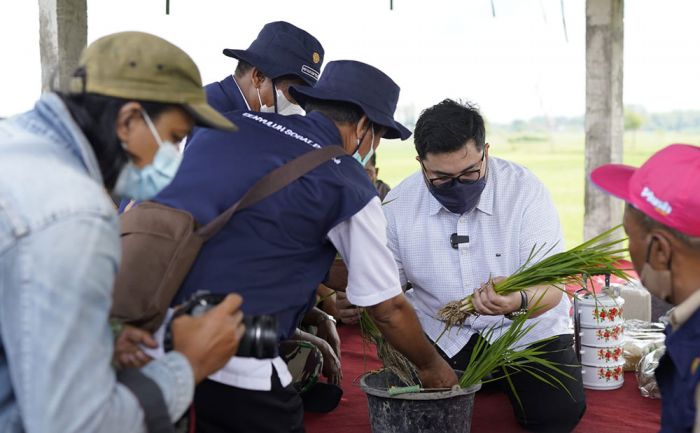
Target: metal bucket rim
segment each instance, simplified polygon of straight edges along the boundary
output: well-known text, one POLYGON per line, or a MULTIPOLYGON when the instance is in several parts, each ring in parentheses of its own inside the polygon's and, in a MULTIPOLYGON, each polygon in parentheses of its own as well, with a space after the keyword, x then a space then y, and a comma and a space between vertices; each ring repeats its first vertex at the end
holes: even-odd
POLYGON ((366 394, 378 397, 391 399, 414 400, 439 400, 452 398, 474 394, 481 389, 482 384, 480 382, 467 388, 461 388, 457 390, 441 391, 437 392, 411 393, 395 395, 391 395, 386 391, 369 386, 366 382, 366 378, 372 375, 380 373, 382 371, 368 372, 360 376, 360 387, 366 394))

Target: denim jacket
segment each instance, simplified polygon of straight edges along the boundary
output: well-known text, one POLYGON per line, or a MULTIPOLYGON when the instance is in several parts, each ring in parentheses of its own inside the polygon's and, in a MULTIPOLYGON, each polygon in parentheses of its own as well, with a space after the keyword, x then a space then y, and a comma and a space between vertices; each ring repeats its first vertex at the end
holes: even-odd
MULTIPOLYGON (((58 96, 49 92, 40 99, 33 110, 0 123, 0 433, 145 432, 144 415, 138 400, 127 388, 117 382, 112 366, 113 340, 108 321, 113 283, 121 256, 117 213, 104 189, 96 158, 85 137, 58 96)), ((142 371, 160 386, 172 420, 178 419, 191 402, 194 387, 192 370, 183 355, 173 352, 149 364, 142 371)))

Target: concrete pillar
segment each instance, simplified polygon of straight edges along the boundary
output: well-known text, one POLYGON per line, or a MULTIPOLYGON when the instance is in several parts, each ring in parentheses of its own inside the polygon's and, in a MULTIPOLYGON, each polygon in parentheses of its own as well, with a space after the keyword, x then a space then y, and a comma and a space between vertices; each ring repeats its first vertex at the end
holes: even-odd
POLYGON ((589 180, 590 173, 594 168, 607 163, 618 163, 622 161, 624 124, 623 103, 623 18, 624 0, 586 0, 586 103, 585 126, 585 206, 584 239, 588 239, 611 227, 621 223, 623 206, 619 200, 599 191, 589 180))
POLYGON ((54 89, 67 89, 70 77, 78 64, 79 57, 87 42, 87 0, 39 0, 40 38, 40 51, 42 71, 42 91, 54 89))

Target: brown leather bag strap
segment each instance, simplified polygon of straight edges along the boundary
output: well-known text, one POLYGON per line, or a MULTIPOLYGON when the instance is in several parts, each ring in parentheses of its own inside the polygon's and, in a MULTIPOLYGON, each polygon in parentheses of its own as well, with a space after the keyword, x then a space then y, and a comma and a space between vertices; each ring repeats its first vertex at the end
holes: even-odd
POLYGON ((341 146, 332 145, 310 151, 297 157, 272 171, 259 180, 245 193, 241 199, 205 226, 201 227, 197 232, 205 241, 210 239, 218 233, 228 222, 235 213, 260 201, 277 192, 320 165, 336 157, 347 155, 346 151, 341 146))

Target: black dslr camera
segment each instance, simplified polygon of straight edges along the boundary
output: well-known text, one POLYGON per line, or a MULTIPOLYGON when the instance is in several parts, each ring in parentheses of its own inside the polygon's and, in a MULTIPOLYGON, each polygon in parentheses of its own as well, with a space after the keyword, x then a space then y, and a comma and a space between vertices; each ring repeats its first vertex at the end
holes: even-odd
MULTIPOLYGON (((245 315, 243 321, 246 328, 244 335, 240 341, 236 356, 243 357, 251 357, 259 359, 275 358, 278 354, 277 320, 275 316, 266 315, 253 316, 245 315)), ((206 292, 197 292, 184 304, 176 310, 167 326, 164 341, 164 350, 167 352, 173 349, 172 330, 172 321, 184 314, 195 316, 202 315, 220 303, 227 296, 223 294, 214 294, 206 292)))

